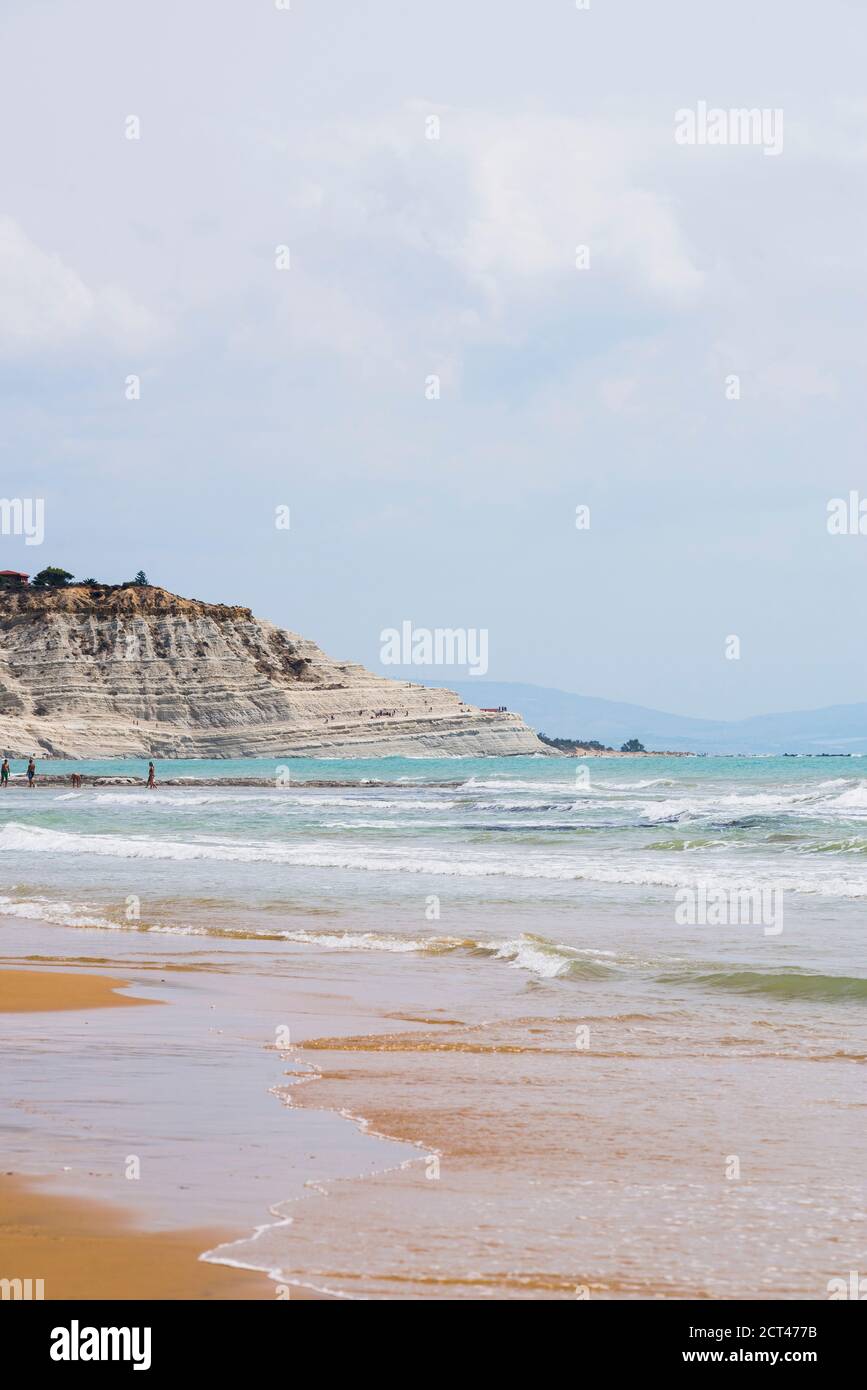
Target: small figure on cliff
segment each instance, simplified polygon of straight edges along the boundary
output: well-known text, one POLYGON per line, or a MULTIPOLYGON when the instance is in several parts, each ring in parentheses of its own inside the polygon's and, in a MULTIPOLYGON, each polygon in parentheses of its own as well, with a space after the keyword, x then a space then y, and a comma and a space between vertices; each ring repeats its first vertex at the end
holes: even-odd
POLYGON ((147 788, 152 789, 155 787, 155 769, 153 761, 149 761, 147 781, 147 788))
POLYGON ((33 789, 35 785, 36 765, 34 758, 31 756, 28 763, 26 773, 29 789, 33 789))
POLYGON ((0 786, 4 789, 7 787, 10 774, 10 766, 7 758, 4 757, 2 764, 0 767, 0 786))

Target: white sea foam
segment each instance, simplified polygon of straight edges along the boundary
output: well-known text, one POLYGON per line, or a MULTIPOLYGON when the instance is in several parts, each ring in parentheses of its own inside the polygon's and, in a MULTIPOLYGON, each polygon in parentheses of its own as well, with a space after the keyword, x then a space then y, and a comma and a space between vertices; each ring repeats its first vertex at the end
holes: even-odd
POLYGON ((293 943, 310 945, 330 951, 441 954, 464 952, 489 957, 544 978, 554 978, 581 968, 588 974, 608 973, 607 962, 613 958, 613 952, 578 949, 536 936, 524 935, 504 941, 438 935, 424 938, 407 938, 392 934, 369 932, 310 932, 301 930, 281 933, 283 939, 293 943))
POLYGON ((857 811, 867 811, 867 783, 860 782, 848 790, 830 799, 826 804, 828 809, 835 808, 846 812, 857 811))
POLYGON ((102 928, 114 928, 117 924, 104 917, 95 915, 87 905, 74 905, 67 902, 38 897, 29 899, 15 899, 5 896, 0 896, 0 915, 42 921, 57 925, 102 928))
POLYGON ((400 954, 426 952, 444 952, 454 950, 467 945, 466 940, 455 937, 437 937, 424 939, 406 938, 395 935, 370 932, 349 932, 320 933, 299 930, 280 932, 281 937, 290 942, 315 946, 337 951, 367 951, 400 954))
MULTIPOLYGON (((595 959, 614 956, 612 952, 586 950, 582 951, 537 937, 523 935, 508 941, 493 941, 444 935, 425 937, 404 937, 397 934, 351 931, 316 932, 300 929, 280 931, 250 931, 243 934, 253 938, 259 935, 276 936, 290 944, 307 946, 329 952, 446 955, 460 951, 490 957, 543 978, 554 978, 585 962, 589 972, 593 972, 595 959)), ((90 906, 45 898, 15 899, 0 895, 0 915, 72 927, 87 927, 117 931, 130 926, 94 914, 90 906)), ((182 936, 210 936, 218 938, 228 933, 219 929, 181 924, 149 924, 140 926, 135 927, 151 933, 182 936)))
POLYGON ((560 948, 533 938, 523 936, 515 940, 499 943, 493 952, 497 959, 507 961, 512 968, 522 969, 542 978, 555 978, 567 972, 572 962, 578 959, 578 953, 564 947, 560 948))
POLYGON ((639 809, 643 819, 649 823, 704 818, 738 818, 752 815, 769 817, 791 815, 801 819, 821 817, 839 808, 867 806, 867 798, 859 791, 832 798, 818 797, 813 789, 806 792, 802 789, 795 793, 758 793, 710 794, 705 797, 673 798, 642 803, 639 809))
POLYGON ((469 790, 483 789, 487 790, 526 791, 553 791, 568 794, 574 794, 574 783, 573 779, 557 781, 545 781, 538 779, 495 778, 489 779, 472 777, 461 784, 461 790, 469 790))
MULTIPOLYGON (((12 850, 33 853, 82 855, 86 854, 132 860, 209 861, 275 865, 464 878, 497 878, 614 884, 669 888, 697 887, 708 878, 706 873, 677 864, 670 867, 655 857, 653 863, 644 863, 639 856, 582 859, 578 864, 548 852, 524 853, 519 860, 504 852, 488 852, 485 858, 467 857, 453 846, 445 856, 399 845, 340 846, 318 841, 287 842, 222 840, 215 837, 178 841, 104 834, 89 834, 36 827, 12 822, 0 830, 0 854, 12 850)), ((793 892, 855 898, 867 897, 867 879, 848 880, 811 861, 810 872, 788 873, 772 862, 751 866, 749 883, 757 887, 765 883, 793 892)), ((724 887, 743 887, 743 871, 733 864, 714 868, 714 883, 724 887)))
POLYGON ((316 789, 300 793, 276 787, 272 790, 239 793, 222 789, 200 793, 189 791, 144 793, 140 792, 125 793, 121 792, 98 793, 95 798, 99 805, 166 807, 184 809, 204 806, 249 805, 263 805, 278 809, 285 805, 309 808, 322 807, 344 807, 363 811, 369 809, 449 809, 463 804, 459 800, 431 797, 422 799, 378 797, 376 789, 368 789, 366 794, 352 795, 325 794, 316 789))
POLYGON ((603 784, 596 784, 595 790, 606 790, 610 788, 616 790, 640 790, 655 786, 669 786, 676 785, 671 778, 652 778, 631 782, 607 782, 603 784))
MULTIPOLYGON (((143 807, 188 811, 233 806, 263 808, 278 815, 284 809, 315 813, 319 808, 352 810, 363 817, 420 811, 469 811, 519 815, 535 811, 576 812, 607 810, 637 814, 645 824, 707 819, 737 819, 745 816, 811 818, 860 818, 867 813, 867 782, 838 778, 811 785, 793 784, 773 791, 724 791, 718 784, 686 795, 658 799, 634 794, 674 785, 671 778, 652 778, 629 782, 596 782, 583 789, 571 783, 507 778, 499 779, 471 778, 449 796, 434 788, 426 794, 416 783, 404 793, 384 795, 376 788, 347 789, 337 793, 311 788, 288 787, 252 791, 217 788, 212 791, 125 791, 97 792, 87 799, 92 806, 143 807)), ((67 793, 55 801, 80 797, 81 793, 67 793)))

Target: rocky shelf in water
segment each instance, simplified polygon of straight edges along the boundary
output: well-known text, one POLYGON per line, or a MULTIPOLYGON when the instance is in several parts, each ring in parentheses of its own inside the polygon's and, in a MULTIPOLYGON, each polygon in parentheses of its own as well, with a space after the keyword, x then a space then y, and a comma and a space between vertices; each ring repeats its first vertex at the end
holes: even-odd
MULTIPOLYGON (((277 791, 302 788, 357 788, 418 789, 419 787, 456 788, 463 784, 461 780, 435 781, 416 783, 363 779, 353 780, 299 780, 277 782, 276 778, 256 777, 217 777, 202 777, 158 778, 155 790, 169 787, 197 789, 218 787, 271 788, 277 791)), ((144 778, 119 775, 101 775, 81 773, 81 787, 130 787, 143 788, 147 785, 144 778)), ((36 776, 36 787, 71 787, 73 774, 40 773, 36 776)), ((9 784, 11 788, 27 787, 26 778, 19 773, 14 775, 9 784)))

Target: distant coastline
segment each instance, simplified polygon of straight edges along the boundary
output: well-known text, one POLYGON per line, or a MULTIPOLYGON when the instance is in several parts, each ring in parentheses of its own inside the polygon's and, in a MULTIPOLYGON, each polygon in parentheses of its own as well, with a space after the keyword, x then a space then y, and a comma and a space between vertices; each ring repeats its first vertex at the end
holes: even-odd
POLYGON ((618 748, 627 740, 636 736, 646 748, 701 753, 713 756, 854 755, 867 752, 867 702, 831 705, 813 709, 791 710, 726 720, 680 715, 636 704, 580 694, 530 683, 456 680, 451 686, 462 698, 493 705, 503 704, 520 714, 529 725, 551 737, 570 739, 582 737, 618 748))

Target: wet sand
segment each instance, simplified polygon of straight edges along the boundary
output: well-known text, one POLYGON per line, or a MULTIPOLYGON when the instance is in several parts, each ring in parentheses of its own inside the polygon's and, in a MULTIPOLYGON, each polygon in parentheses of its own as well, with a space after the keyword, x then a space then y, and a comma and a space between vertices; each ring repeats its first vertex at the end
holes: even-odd
MULTIPOLYGON (((122 1209, 106 1204, 40 1191, 37 1179, 0 1174, 0 1279, 42 1279, 45 1299, 198 1300, 277 1299, 279 1289, 264 1274, 200 1261, 200 1253, 238 1238, 238 1231, 199 1229, 152 1232, 137 1230, 122 1209)), ((62 1011, 154 1003, 116 993, 127 983, 117 978, 39 970, 1 970, 0 975, 0 1012, 62 1011)), ((311 1298, 306 1291, 292 1288, 291 1299, 311 1298)))
MULTIPOLYGON (((198 1253, 230 1237, 224 1232, 184 1231, 154 1234, 132 1230, 122 1213, 100 1204, 43 1194, 11 1175, 0 1176, 0 1245, 4 1254, 0 1278, 42 1279, 45 1299, 244 1299, 273 1297, 274 1285, 263 1276, 202 1263, 198 1253)), ((0 972, 0 1012, 36 1012, 136 1005, 157 1002, 117 994, 126 982, 109 977, 38 970, 4 970, 0 972)))
POLYGON ((118 990, 126 987, 126 980, 88 974, 61 973, 47 970, 0 970, 0 1013, 82 1010, 112 1006, 136 1006, 160 1002, 118 994, 118 990))
MULTIPOLYGON (((123 1213, 110 1206, 40 1192, 31 1179, 26 1184, 14 1176, 0 1176, 0 1248, 3 1252, 0 1278, 43 1279, 45 1300, 71 1299, 222 1300, 276 1299, 277 1286, 262 1274, 205 1263, 198 1259, 199 1253, 233 1237, 232 1233, 194 1230, 155 1233, 133 1230, 123 1213)), ((304 1296, 300 1291, 293 1289, 292 1298, 304 1296)))
MULTIPOLYGON (((40 1193, 12 1175, 0 1176, 0 1276, 4 1279, 42 1279, 45 1298, 274 1298, 274 1284, 261 1275, 199 1262, 199 1253, 226 1238, 225 1232, 178 1232, 154 1234, 132 1230, 121 1211, 100 1204, 40 1193)), ((126 982, 94 974, 57 973, 52 970, 0 970, 0 1013, 54 1012, 60 1009, 92 1009, 157 1002, 116 993, 126 982)))

